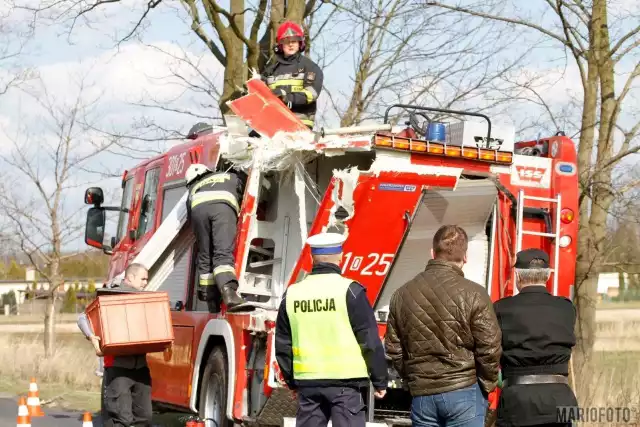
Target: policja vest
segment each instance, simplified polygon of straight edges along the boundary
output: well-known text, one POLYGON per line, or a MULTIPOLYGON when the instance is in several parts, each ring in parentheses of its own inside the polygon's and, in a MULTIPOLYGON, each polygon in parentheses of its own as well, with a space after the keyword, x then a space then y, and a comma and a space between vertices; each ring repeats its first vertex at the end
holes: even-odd
POLYGON ((360 347, 352 330, 348 314, 346 301, 348 289, 353 280, 345 278, 338 274, 314 274, 289 287, 286 296, 286 309, 291 328, 293 363, 293 375, 295 380, 368 378, 368 371, 360 347))
POLYGON ((214 203, 219 202, 227 204, 234 209, 237 214, 240 210, 239 200, 242 198, 242 184, 236 174, 228 173, 216 173, 208 175, 193 185, 189 192, 189 203, 192 210, 197 206, 204 203, 214 203))

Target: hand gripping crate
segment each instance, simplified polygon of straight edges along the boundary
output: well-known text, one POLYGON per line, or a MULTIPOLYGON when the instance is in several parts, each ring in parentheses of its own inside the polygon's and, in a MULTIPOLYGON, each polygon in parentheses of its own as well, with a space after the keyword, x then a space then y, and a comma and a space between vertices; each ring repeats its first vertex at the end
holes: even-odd
POLYGON ((120 293, 109 295, 101 294, 86 308, 86 313, 95 334, 100 337, 101 349, 105 355, 120 356, 158 352, 162 352, 173 343, 174 337, 171 318, 169 297, 166 292, 144 292, 120 293))

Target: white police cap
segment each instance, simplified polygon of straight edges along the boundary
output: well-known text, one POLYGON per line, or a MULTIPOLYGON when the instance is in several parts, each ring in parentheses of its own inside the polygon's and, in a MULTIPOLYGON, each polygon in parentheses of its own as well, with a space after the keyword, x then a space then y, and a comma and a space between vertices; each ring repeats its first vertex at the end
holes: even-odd
POLYGON ((322 233, 311 236, 307 239, 307 243, 311 248, 311 255, 322 255, 337 254, 342 252, 342 245, 346 239, 344 235, 337 233, 322 233))

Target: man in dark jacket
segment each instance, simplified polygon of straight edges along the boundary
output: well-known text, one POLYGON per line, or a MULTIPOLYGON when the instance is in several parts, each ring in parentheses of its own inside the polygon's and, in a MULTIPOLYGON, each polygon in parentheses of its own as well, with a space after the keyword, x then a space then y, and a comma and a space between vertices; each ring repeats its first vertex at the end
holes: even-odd
POLYGON ((319 66, 301 53, 305 51, 305 37, 302 28, 293 22, 287 21, 280 26, 277 31, 275 54, 275 62, 265 68, 262 74, 262 78, 275 95, 281 99, 301 121, 309 127, 313 128, 317 106, 317 100, 323 86, 323 73, 319 66))
POLYGON ((502 343, 503 351, 501 366, 504 383, 499 401, 497 427, 547 425, 571 425, 558 423, 558 407, 577 407, 576 397, 568 385, 568 365, 575 342, 574 328, 576 317, 576 311, 571 301, 565 298, 551 295, 545 287, 550 275, 548 254, 538 249, 528 249, 517 253, 515 266, 518 294, 497 301, 494 306, 502 332, 502 343))
MULTIPOLYGON (((145 354, 126 356, 104 356, 104 372, 102 386, 102 408, 103 426, 110 427, 151 426, 152 416, 151 385, 151 378, 145 354)), ((148 281, 148 270, 141 264, 133 263, 126 268, 123 283, 109 288, 116 291, 137 292, 144 290, 148 281)), ((98 337, 94 333, 84 312, 78 319, 78 325, 87 339, 91 341, 98 356, 102 356, 98 337)), ((110 290, 100 290, 105 293, 110 290)))
POLYGON ((239 284, 236 276, 234 250, 237 231, 237 223, 246 184, 247 176, 244 172, 223 166, 219 172, 214 172, 204 164, 191 164, 184 175, 189 193, 187 203, 188 216, 196 239, 198 249, 197 266, 199 275, 198 290, 198 298, 207 302, 211 312, 218 312, 218 302, 220 293, 228 310, 238 309, 245 301, 237 292, 239 284))
POLYGON ((435 233, 431 250, 432 258, 423 272, 397 290, 391 298, 385 343, 386 351, 403 381, 407 383, 413 398, 411 413, 413 427, 449 425, 472 427, 482 427, 488 405, 487 396, 497 385, 501 352, 500 331, 490 299, 483 287, 465 278, 462 268, 465 263, 468 244, 467 233, 456 225, 445 225, 435 233))
POLYGON ((285 381, 289 388, 297 391, 299 407, 296 419, 296 427, 326 427, 330 419, 334 427, 365 427, 366 421, 362 391, 372 380, 375 398, 383 398, 386 393, 388 378, 387 365, 374 314, 363 286, 341 275, 342 244, 345 237, 336 233, 322 233, 307 239, 312 251, 313 263, 311 274, 287 289, 280 306, 276 322, 275 350, 276 358, 285 381))

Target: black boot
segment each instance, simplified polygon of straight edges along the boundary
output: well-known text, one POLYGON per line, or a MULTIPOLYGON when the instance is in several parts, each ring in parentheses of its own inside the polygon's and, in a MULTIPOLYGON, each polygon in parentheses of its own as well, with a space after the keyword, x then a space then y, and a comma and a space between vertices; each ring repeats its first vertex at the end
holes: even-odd
POLYGON ((245 303, 246 302, 237 292, 232 286, 227 285, 222 288, 222 298, 224 303, 229 311, 233 311, 233 308, 245 303))

